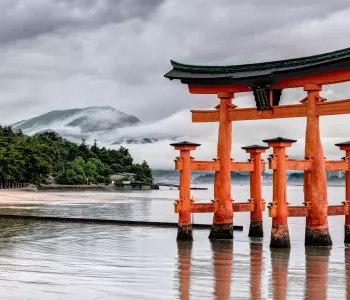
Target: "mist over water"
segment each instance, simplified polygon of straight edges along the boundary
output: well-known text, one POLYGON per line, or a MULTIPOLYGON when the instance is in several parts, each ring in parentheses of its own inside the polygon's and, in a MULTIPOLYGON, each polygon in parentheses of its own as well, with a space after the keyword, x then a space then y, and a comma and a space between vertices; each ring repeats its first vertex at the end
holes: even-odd
MULTIPOLYGON (((86 224, 78 224, 0 220, 0 295, 5 299, 192 299, 348 299, 350 295, 350 248, 345 247, 343 241, 344 217, 329 217, 330 230, 333 241, 333 248, 304 248, 305 218, 289 218, 291 250, 269 250, 271 220, 264 211, 264 239, 248 239, 249 213, 235 213, 234 224, 244 226, 243 232, 234 231, 234 241, 208 241, 209 230, 194 230, 194 241, 190 243, 176 243, 176 229, 86 224)), ((178 190, 115 192, 115 200, 63 201, 39 205, 8 205, 0 207, 0 213, 27 214, 47 216, 60 216, 157 221, 177 221, 177 215, 173 213, 173 202, 178 196, 178 190)), ((288 201, 293 205, 301 205, 303 201, 302 187, 288 186, 288 201)), ((344 198, 344 187, 328 187, 329 205, 339 204, 344 198)), ((232 197, 240 202, 249 198, 249 186, 232 186, 232 197)), ((212 196, 212 186, 207 191, 197 190, 192 192, 197 202, 208 202, 212 196)), ((194 223, 211 223, 212 214, 195 214, 194 223)), ((271 186, 263 186, 263 195, 267 202, 271 202, 271 186)), ((91 192, 91 198, 98 195, 91 192)))

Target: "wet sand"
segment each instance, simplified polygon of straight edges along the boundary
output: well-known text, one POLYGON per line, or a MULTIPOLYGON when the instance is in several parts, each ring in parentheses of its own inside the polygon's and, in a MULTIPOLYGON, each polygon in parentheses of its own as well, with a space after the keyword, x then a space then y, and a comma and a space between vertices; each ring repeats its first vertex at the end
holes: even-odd
MULTIPOLYGON (((35 205, 43 203, 48 203, 53 202, 62 201, 87 202, 91 201, 92 202, 114 200, 123 200, 132 199, 134 200, 138 198, 135 194, 129 196, 112 193, 102 192, 61 192, 40 192, 24 191, 4 190, 0 190, 0 205, 17 204, 31 204, 35 205)), ((152 199, 157 200, 154 196, 152 199)), ((141 199, 145 197, 140 197, 141 199)))

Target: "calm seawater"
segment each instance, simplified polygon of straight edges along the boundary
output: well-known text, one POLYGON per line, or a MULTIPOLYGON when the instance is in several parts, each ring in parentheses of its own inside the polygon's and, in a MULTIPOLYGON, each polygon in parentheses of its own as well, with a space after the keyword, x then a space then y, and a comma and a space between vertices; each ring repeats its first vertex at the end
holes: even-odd
MULTIPOLYGON (((76 300, 103 299, 288 299, 350 299, 350 249, 343 245, 344 217, 329 217, 333 248, 318 248, 304 249, 304 218, 289 218, 289 225, 292 250, 269 250, 270 221, 265 210, 264 226, 265 239, 251 239, 247 237, 249 226, 249 213, 235 213, 234 224, 245 226, 243 232, 234 232, 234 240, 210 242, 208 238, 209 230, 195 230, 193 243, 176 243, 176 229, 81 224, 17 221, 0 221, 0 299, 72 299, 76 300)), ((36 206, 14 205, 0 207, 0 213, 8 213, 118 219, 165 221, 176 221, 177 217, 173 212, 173 201, 177 198, 178 190, 160 190, 116 193, 116 200, 90 202, 64 201, 36 206)), ((288 186, 288 201, 293 205, 301 205, 303 201, 302 186, 288 186)), ((329 204, 337 204, 344 201, 344 187, 328 187, 329 204)), ((232 197, 237 201, 246 201, 249 197, 249 186, 232 186, 232 197)), ((198 203, 210 200, 213 192, 211 188, 207 191, 192 191, 198 203)), ((211 223, 212 214, 198 214, 194 216, 194 223, 211 223)), ((271 202, 271 187, 265 186, 262 191, 267 202, 271 202)), ((91 200, 98 194, 90 193, 91 200)))

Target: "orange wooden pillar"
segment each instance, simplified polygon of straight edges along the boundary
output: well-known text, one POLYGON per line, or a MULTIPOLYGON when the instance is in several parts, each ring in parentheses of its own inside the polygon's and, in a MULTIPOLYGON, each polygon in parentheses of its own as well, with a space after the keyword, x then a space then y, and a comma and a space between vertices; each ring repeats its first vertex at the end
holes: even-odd
MULTIPOLYGON (((336 146, 339 146, 341 151, 342 150, 346 151, 346 154, 344 159, 349 165, 347 172, 346 170, 345 185, 345 202, 350 202, 350 141, 348 142, 336 144, 336 146)), ((350 206, 349 208, 349 214, 345 216, 345 222, 344 237, 345 235, 344 242, 346 243, 350 243, 350 206)))
POLYGON ((213 240, 211 243, 213 254, 214 273, 215 281, 215 286, 214 291, 215 299, 230 299, 231 274, 232 269, 233 249, 233 241, 227 240, 221 241, 217 240, 213 240))
POLYGON ((277 168, 273 172, 273 201, 272 206, 270 210, 272 214, 272 226, 270 246, 272 248, 290 248, 290 242, 288 224, 288 206, 286 196, 286 155, 285 148, 290 146, 297 140, 293 140, 279 137, 278 138, 265 140, 269 147, 273 147, 273 158, 276 162, 277 168))
POLYGON ((219 122, 218 145, 217 150, 220 169, 215 175, 214 192, 214 200, 217 204, 217 208, 214 213, 212 228, 209 237, 211 239, 233 239, 233 213, 231 195, 231 175, 230 171, 231 157, 230 158, 232 139, 232 123, 229 119, 229 110, 233 107, 232 103, 233 93, 226 92, 222 92, 217 94, 220 99, 220 104, 218 108, 219 112, 219 122))
POLYGON ((320 98, 319 93, 322 89, 321 85, 311 84, 304 85, 304 90, 307 91, 307 120, 305 144, 305 160, 312 160, 311 171, 304 171, 304 202, 310 205, 310 214, 306 218, 305 245, 308 246, 332 246, 332 241, 329 233, 328 226, 327 213, 328 213, 327 190, 325 164, 323 150, 321 142, 319 124, 319 117, 317 114, 317 103, 320 98))
POLYGON ((183 300, 189 300, 190 298, 189 289, 190 291, 190 273, 191 261, 192 243, 190 242, 181 242, 181 241, 177 243, 178 247, 178 267, 179 287, 180 299, 183 300))
POLYGON ((180 150, 180 155, 177 160, 182 166, 180 172, 180 199, 175 203, 179 212, 178 226, 177 241, 183 240, 192 241, 193 239, 192 233, 191 216, 191 210, 190 187, 191 161, 190 151, 196 149, 200 144, 191 143, 186 141, 182 142, 176 143, 170 145, 175 147, 175 150, 180 150))
POLYGON ((263 209, 262 188, 262 181, 261 177, 262 169, 262 164, 261 153, 264 153, 269 147, 257 145, 252 145, 241 148, 247 151, 246 152, 250 154, 250 161, 254 163, 254 171, 250 172, 250 201, 254 203, 254 211, 251 212, 250 219, 250 227, 248 237, 263 237, 263 220, 262 213, 263 209))

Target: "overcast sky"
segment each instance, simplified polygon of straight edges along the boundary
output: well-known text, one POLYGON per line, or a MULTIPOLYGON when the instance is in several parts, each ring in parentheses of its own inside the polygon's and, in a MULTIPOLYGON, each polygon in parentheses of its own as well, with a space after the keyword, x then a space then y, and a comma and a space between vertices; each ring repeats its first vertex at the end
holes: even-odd
MULTIPOLYGON (((215 96, 190 95, 185 87, 178 82, 171 82, 162 76, 171 69, 169 60, 198 64, 236 64, 276 60, 311 55, 350 47, 350 9, 348 0, 331 1, 327 0, 307 1, 302 0, 274 1, 193 0, 189 1, 173 0, 0 0, 0 120, 4 125, 52 110, 91 106, 109 105, 115 108, 134 115, 148 123, 168 124, 172 128, 179 124, 179 132, 199 141, 216 131, 215 124, 191 124, 188 112, 191 108, 211 108, 219 102, 215 96)), ((303 138, 305 127, 304 120, 295 119, 272 123, 241 122, 234 126, 234 143, 240 145, 279 135, 293 138, 303 138)), ((322 130, 326 151, 331 155, 338 155, 331 145, 334 141, 350 140, 350 129, 340 129, 341 125, 350 127, 349 115, 338 118, 330 117, 322 119, 322 130)), ((323 95, 330 99, 350 98, 350 84, 343 84, 324 88, 323 95)), ((284 92, 282 104, 299 101, 305 94, 299 90, 284 92)), ((248 94, 235 100, 241 107, 253 105, 253 96, 248 94)), ((147 159, 155 149, 147 148, 143 152, 147 159)), ((215 153, 215 146, 213 152, 198 152, 203 156, 215 153)), ((295 149, 302 152, 302 144, 295 149)), ((169 160, 169 156, 164 156, 164 162, 169 160)), ((214 134, 211 140, 215 143, 214 134)))

